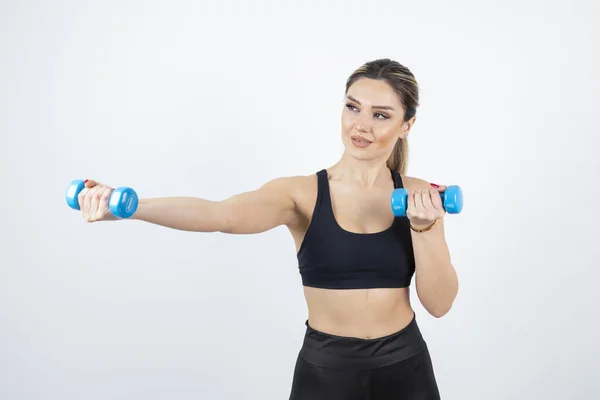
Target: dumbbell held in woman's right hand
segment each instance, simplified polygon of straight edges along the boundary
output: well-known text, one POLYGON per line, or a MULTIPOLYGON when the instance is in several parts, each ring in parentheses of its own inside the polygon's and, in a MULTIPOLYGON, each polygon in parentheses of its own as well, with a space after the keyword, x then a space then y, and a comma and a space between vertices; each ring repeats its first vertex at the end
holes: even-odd
MULTIPOLYGON (((450 214, 457 214, 461 212, 463 207, 463 195, 461 187, 456 185, 452 185, 447 187, 445 191, 440 194, 443 206, 446 212, 450 214)), ((391 205, 393 213, 396 217, 401 217, 406 216, 408 191, 404 188, 398 188, 393 191, 391 198, 391 205)))
POLYGON ((76 179, 71 182, 66 191, 66 199, 67 203, 72 209, 81 210, 83 205, 87 214, 95 214, 86 216, 89 221, 98 220, 103 219, 104 215, 109 211, 116 217, 125 219, 131 217, 137 210, 139 200, 137 194, 133 189, 126 187, 120 187, 113 189, 95 182, 86 180, 76 179))

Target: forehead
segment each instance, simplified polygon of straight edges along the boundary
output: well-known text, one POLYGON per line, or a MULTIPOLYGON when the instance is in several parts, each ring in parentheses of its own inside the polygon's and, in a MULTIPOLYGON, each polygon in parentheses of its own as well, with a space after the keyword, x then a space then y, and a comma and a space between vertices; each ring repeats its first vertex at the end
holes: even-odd
POLYGON ((366 106, 373 105, 379 105, 400 106, 401 104, 399 99, 392 87, 386 82, 382 80, 376 80, 368 78, 362 78, 355 82, 348 90, 347 95, 352 96, 366 106))

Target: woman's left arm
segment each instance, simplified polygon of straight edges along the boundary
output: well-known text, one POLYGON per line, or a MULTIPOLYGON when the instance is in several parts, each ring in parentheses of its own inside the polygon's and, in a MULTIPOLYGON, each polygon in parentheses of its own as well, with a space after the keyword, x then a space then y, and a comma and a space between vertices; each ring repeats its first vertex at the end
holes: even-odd
POLYGON ((450 253, 446 242, 444 230, 444 217, 446 213, 443 206, 440 194, 445 190, 446 186, 431 185, 423 180, 414 178, 404 178, 405 186, 408 191, 408 198, 406 214, 412 227, 411 231, 416 267, 416 289, 419 299, 424 307, 433 317, 440 318, 450 311, 458 292, 458 277, 451 260, 450 253))

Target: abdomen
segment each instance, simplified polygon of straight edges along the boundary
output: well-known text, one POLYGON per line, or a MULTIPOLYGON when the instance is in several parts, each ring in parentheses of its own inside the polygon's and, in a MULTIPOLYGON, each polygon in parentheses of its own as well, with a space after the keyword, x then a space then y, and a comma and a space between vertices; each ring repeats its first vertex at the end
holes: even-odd
POLYGON ((304 287, 304 292, 309 312, 309 323, 312 328, 334 335, 371 339, 388 335, 400 330, 408 324, 413 318, 413 312, 410 302, 408 288, 345 289, 339 290, 304 287))

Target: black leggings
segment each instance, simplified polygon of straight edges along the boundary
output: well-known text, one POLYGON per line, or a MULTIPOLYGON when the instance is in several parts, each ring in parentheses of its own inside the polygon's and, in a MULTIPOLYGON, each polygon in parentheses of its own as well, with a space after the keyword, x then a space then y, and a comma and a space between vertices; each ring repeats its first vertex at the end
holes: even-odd
POLYGON ((381 338, 368 340, 331 335, 315 330, 306 323, 307 329, 303 345, 296 363, 289 400, 439 400, 440 396, 429 351, 414 318, 409 325, 397 333, 381 338))

